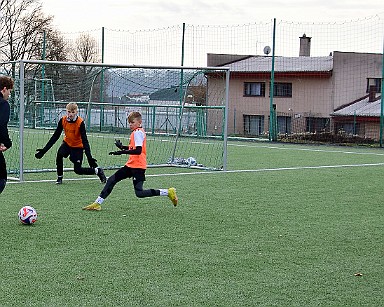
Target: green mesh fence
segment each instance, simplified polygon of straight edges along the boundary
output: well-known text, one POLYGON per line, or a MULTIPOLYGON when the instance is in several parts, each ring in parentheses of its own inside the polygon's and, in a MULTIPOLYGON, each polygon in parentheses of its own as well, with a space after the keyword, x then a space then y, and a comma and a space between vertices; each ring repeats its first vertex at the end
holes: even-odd
MULTIPOLYGON (((115 126, 122 130, 124 118, 110 115, 114 105, 124 104, 134 107, 147 99, 161 101, 163 94, 177 103, 163 109, 161 102, 156 110, 147 108, 148 114, 164 114, 160 116, 149 115, 147 121, 153 123, 147 129, 154 134, 158 128, 160 135, 172 134, 174 130, 180 129, 180 139, 184 138, 188 131, 197 138, 220 138, 224 112, 213 108, 223 104, 208 105, 199 102, 205 91, 228 92, 227 125, 228 137, 268 140, 268 136, 273 135, 273 140, 283 142, 349 144, 368 144, 372 146, 382 146, 383 118, 382 104, 383 78, 384 19, 382 12, 374 16, 341 22, 303 22, 276 20, 239 25, 177 25, 172 27, 139 31, 130 31, 102 28, 95 30, 63 34, 67 50, 66 60, 79 61, 76 47, 86 38, 94 48, 92 61, 99 62, 104 61, 104 66, 73 66, 66 69, 57 69, 55 65, 47 66, 26 63, 27 74, 24 91, 26 125, 37 124, 44 127, 39 121, 40 111, 45 101, 86 103, 82 110, 84 117, 89 113, 87 108, 91 105, 97 115, 87 124, 91 132, 109 128, 109 122, 116 120, 115 126), (168 70, 144 69, 150 65, 181 65, 187 66, 229 68, 231 76, 226 89, 221 85, 224 81, 200 70, 168 70), (128 63, 137 66, 131 72, 111 68, 107 63, 128 63), (185 124, 171 122, 181 112, 185 118, 185 124), (271 79, 273 52, 275 61, 273 88, 271 79), (164 85, 162 81, 171 78, 175 80, 164 85), (206 82, 204 87, 195 86, 200 82, 206 82), (186 92, 185 87, 193 88, 193 92, 186 92), (144 79, 149 83, 142 87, 144 79), (192 109, 187 112, 190 101, 192 109), (97 103, 106 104, 100 107, 97 103)), ((0 73, 17 76, 19 71, 10 64, 3 64, 0 73)), ((19 106, 14 103, 12 111, 13 124, 17 131, 19 106)), ((46 111, 47 122, 53 122, 58 115, 46 111)), ((62 112, 61 105, 56 113, 62 112)))
MULTIPOLYGON (((41 61, 16 62, 17 75, 25 77, 17 80, 11 101, 12 113, 9 126, 14 145, 7 158, 9 172, 17 178, 32 173, 55 171, 55 158, 57 149, 63 140, 58 140, 54 147, 40 160, 34 158, 35 150, 44 146, 54 132, 61 117, 66 114, 66 105, 70 102, 77 102, 79 109, 79 116, 84 119, 93 156, 98 160, 98 164, 107 170, 120 167, 126 162, 127 156, 109 156, 108 152, 116 150, 114 143, 115 139, 119 139, 128 146, 130 131, 126 116, 132 111, 140 111, 143 118, 143 126, 147 133, 147 160, 149 167, 161 166, 166 167, 173 166, 183 169, 198 169, 221 170, 225 168, 226 136, 226 81, 228 70, 217 68, 157 67, 132 67, 121 65, 104 65, 41 61), (36 78, 43 65, 45 72, 45 79, 36 78)), ((67 160, 65 167, 70 170, 73 165, 67 160)))
MULTIPOLYGON (((178 65, 183 59, 184 65, 229 66, 231 71, 228 123, 229 136, 268 139, 272 132, 274 140, 288 142, 311 142, 373 144, 382 144, 381 101, 383 70, 384 17, 381 13, 374 16, 340 22, 301 22, 281 20, 274 20, 238 25, 179 25, 162 29, 155 29, 131 32, 104 28, 87 32, 97 42, 98 50, 106 62, 115 62, 172 65, 178 65), (272 50, 276 61, 273 100, 276 109, 272 110, 270 99, 272 64, 272 50), (369 92, 371 85, 375 91, 375 101, 368 101, 369 92)), ((69 33, 64 36, 69 45, 75 42, 80 33, 69 33)))

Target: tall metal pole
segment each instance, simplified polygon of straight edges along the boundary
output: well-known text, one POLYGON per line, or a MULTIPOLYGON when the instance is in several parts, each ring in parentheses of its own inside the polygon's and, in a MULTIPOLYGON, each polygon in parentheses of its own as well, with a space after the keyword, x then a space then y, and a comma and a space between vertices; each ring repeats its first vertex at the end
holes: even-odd
MULTIPOLYGON (((171 159, 172 163, 174 161, 176 148, 179 136, 181 129, 181 122, 182 118, 181 117, 183 110, 182 110, 184 106, 183 103, 184 98, 183 91, 183 80, 184 76, 183 72, 184 70, 182 67, 180 70, 180 74, 179 95, 179 101, 180 99, 181 110, 177 110, 174 112, 179 112, 178 116, 177 117, 179 120, 179 122, 176 129, 176 136, 175 143, 171 159)), ((182 34, 181 58, 181 66, 184 66, 184 54, 185 34, 185 23, 183 23, 182 34)), ((168 114, 167 117, 168 119, 168 114)))
POLYGON ((224 127, 224 142, 223 161, 223 171, 227 171, 227 153, 228 133, 228 127, 229 99, 229 94, 230 74, 230 70, 226 71, 226 83, 225 100, 224 127))
MULTIPOLYGON (((184 66, 184 62, 185 42, 185 23, 183 23, 182 32, 182 38, 181 55, 181 66, 184 66)), ((181 69, 180 74, 180 84, 179 88, 180 90, 179 94, 180 100, 180 105, 182 104, 182 100, 184 95, 183 94, 183 69, 181 69)))
POLYGON ((20 145, 19 152, 20 158, 19 165, 20 173, 19 177, 20 181, 24 181, 24 134, 23 136, 24 129, 24 99, 25 101, 24 94, 24 84, 25 72, 24 70, 25 66, 23 61, 20 61, 19 84, 20 89, 19 96, 20 94, 19 103, 20 107, 19 110, 19 133, 20 145))
MULTIPOLYGON (((104 67, 102 70, 100 84, 100 102, 104 102, 104 69, 105 71, 104 67)), ((104 128, 104 106, 101 106, 100 111, 100 132, 102 129, 103 126, 104 128)), ((104 36, 104 32, 105 28, 103 26, 102 29, 102 58, 101 60, 103 64, 104 62, 104 41, 105 43, 104 36)))
POLYGON ((384 37, 383 40, 383 44, 382 63, 382 69, 381 88, 381 102, 380 121, 380 147, 383 147, 383 135, 384 117, 384 104, 383 100, 384 86, 384 37))
MULTIPOLYGON (((104 69, 102 69, 101 77, 100 88, 100 102, 104 102, 104 94, 103 96, 104 88, 104 69)), ((104 53, 105 35, 105 30, 103 26, 102 28, 102 45, 101 56, 102 54, 101 62, 104 63, 104 53)))
MULTIPOLYGON (((41 100, 44 101, 45 99, 45 64, 42 64, 41 73, 42 82, 41 93, 41 100)), ((42 59, 43 60, 47 59, 46 58, 46 32, 44 29, 43 34, 42 59)))
POLYGON ((275 125, 274 124, 274 110, 273 106, 274 86, 274 76, 275 56, 275 46, 276 26, 276 18, 274 18, 273 31, 272 55, 271 79, 270 90, 270 109, 269 130, 269 140, 272 141, 276 141, 276 137, 274 129, 275 125))

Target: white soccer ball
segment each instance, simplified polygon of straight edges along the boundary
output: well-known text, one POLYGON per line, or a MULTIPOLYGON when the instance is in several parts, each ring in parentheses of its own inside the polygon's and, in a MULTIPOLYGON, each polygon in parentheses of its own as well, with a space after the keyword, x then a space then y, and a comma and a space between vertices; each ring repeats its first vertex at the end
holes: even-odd
POLYGON ((186 160, 186 161, 189 167, 190 166, 196 166, 197 164, 197 162, 195 158, 193 157, 188 157, 186 160))
POLYGON ((37 213, 35 209, 33 207, 29 206, 25 206, 21 208, 18 213, 18 217, 21 223, 27 225, 31 225, 35 223, 37 219, 37 213))

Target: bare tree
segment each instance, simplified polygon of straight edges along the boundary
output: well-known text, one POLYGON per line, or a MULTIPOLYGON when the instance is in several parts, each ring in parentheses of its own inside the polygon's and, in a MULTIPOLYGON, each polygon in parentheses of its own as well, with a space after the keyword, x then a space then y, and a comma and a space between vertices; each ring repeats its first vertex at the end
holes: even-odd
POLYGON ((36 58, 48 60, 53 61, 67 61, 68 59, 69 49, 68 45, 64 39, 63 35, 57 30, 53 29, 46 29, 45 32, 45 52, 44 57, 42 53, 44 48, 38 48, 38 53, 36 56, 36 58))
MULTIPOLYGON (((57 60, 67 60, 67 50, 65 42, 61 34, 53 28, 52 23, 53 17, 44 15, 40 0, 0 0, 0 62, 16 61, 22 59, 27 60, 36 59, 57 60)), ((26 65, 25 75, 31 80, 36 81, 26 83, 24 89, 24 95, 28 98, 25 113, 33 110, 34 104, 29 98, 33 99, 36 94, 36 85, 41 86, 41 91, 45 97, 47 84, 45 80, 49 79, 53 79, 53 75, 62 75, 61 68, 56 68, 51 66, 37 65, 26 65)), ((4 64, 1 68, 4 72, 12 76, 16 79, 18 66, 13 62, 10 64, 4 64)), ((12 107, 14 120, 18 118, 18 105, 15 98, 15 91, 13 91, 10 102, 12 107)))
POLYGON ((83 33, 76 39, 75 43, 73 55, 73 60, 77 62, 88 62, 93 63, 100 62, 100 58, 96 39, 91 36, 91 35, 87 33, 83 33))
MULTIPOLYGON (((53 29, 52 22, 53 16, 45 16, 42 10, 42 5, 39 0, 1 0, 0 5, 0 61, 14 61, 22 59, 26 60, 35 59, 58 60, 67 60, 67 50, 65 42, 62 36, 57 30, 53 29)), ((38 77, 41 68, 35 65, 27 65, 32 67, 28 70, 28 75, 33 78, 38 77)), ((16 73, 16 68, 14 64, 12 66, 4 65, 3 69, 9 74, 15 77, 16 73)))
MULTIPOLYGON (((101 74, 102 76, 104 71, 101 67, 87 66, 79 66, 77 72, 77 77, 79 78, 79 82, 77 84, 79 88, 83 88, 81 96, 81 100, 87 101, 90 96, 100 101, 102 101, 99 95, 104 96, 100 93, 103 83, 103 87, 106 83, 105 77, 101 78, 101 74), (92 90, 91 94, 88 92, 92 90)), ((74 62, 95 63, 100 63, 101 61, 97 40, 88 33, 81 33, 79 37, 75 40, 73 48, 72 59, 74 62)))
POLYGON ((186 98, 186 102, 191 103, 195 103, 198 105, 205 105, 206 103, 206 86, 202 85, 197 85, 199 86, 190 86, 188 89, 187 95, 186 98))
POLYGON ((45 30, 51 30, 51 24, 53 17, 44 15, 42 9, 42 4, 37 0, 2 0, 2 17, 0 21, 1 26, 0 33, 0 59, 4 61, 12 61, 22 59, 31 59, 38 53, 38 49, 41 48, 42 40, 42 32, 45 30))
POLYGON ((3 16, 3 13, 2 12, 5 6, 6 0, 1 0, 0 3, 0 18, 4 17, 3 16))
MULTIPOLYGON (((0 0, 0 25, 3 26, 3 21, 5 17, 4 13, 6 4, 7 2, 7 0, 0 0)), ((0 36, 0 41, 2 40, 2 36, 0 36)), ((3 34, 1 30, 0 35, 2 35, 3 34)))

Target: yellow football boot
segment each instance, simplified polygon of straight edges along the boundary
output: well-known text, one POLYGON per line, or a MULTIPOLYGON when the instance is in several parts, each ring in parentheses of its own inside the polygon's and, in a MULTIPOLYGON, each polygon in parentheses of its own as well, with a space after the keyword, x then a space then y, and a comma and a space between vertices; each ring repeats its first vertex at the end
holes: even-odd
POLYGON ((168 189, 168 196, 172 202, 174 206, 177 206, 178 202, 178 198, 176 193, 176 189, 172 187, 168 189))
POLYGON ((82 210, 96 211, 100 211, 101 209, 101 205, 99 205, 99 204, 95 202, 96 203, 93 203, 89 205, 82 208, 82 210))

